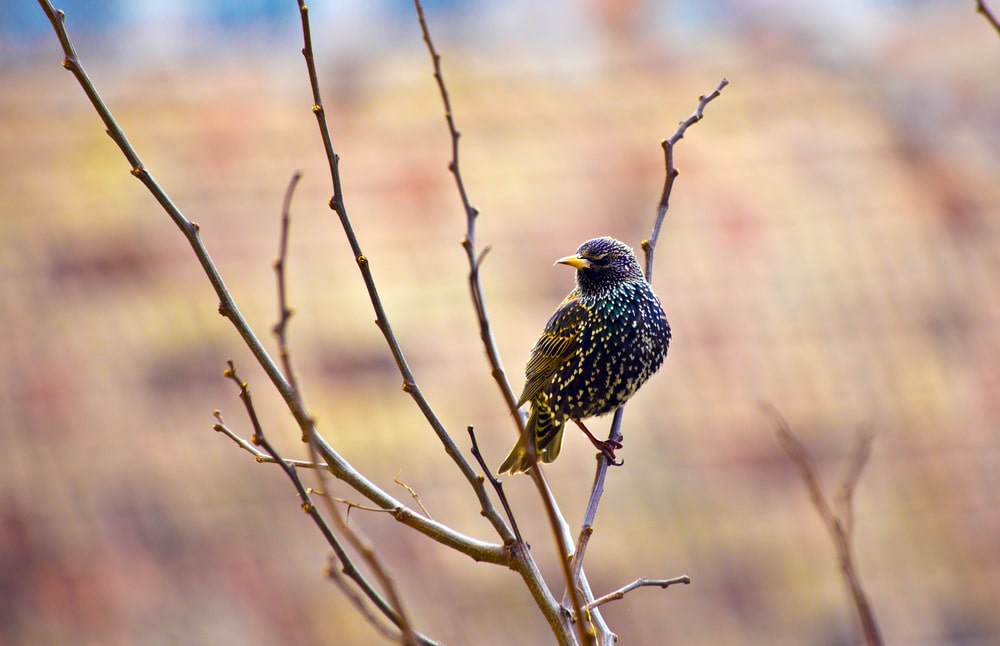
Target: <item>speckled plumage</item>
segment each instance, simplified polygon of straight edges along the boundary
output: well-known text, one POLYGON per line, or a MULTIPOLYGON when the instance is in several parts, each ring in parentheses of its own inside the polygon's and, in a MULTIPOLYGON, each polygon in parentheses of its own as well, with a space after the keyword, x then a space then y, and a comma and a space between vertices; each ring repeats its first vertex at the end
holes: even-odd
MULTIPOLYGON (((624 404, 661 365, 666 355, 671 337, 670 327, 658 299, 647 282, 632 249, 617 239, 603 237, 584 242, 574 255, 555 261, 577 268, 576 287, 564 300, 551 317, 533 349, 526 368, 526 384, 518 404, 532 403, 526 431, 534 438, 539 462, 552 462, 560 452, 564 427, 568 419, 579 420, 612 412, 624 404)), ((533 464, 522 437, 499 469, 501 474, 526 472, 533 464)))

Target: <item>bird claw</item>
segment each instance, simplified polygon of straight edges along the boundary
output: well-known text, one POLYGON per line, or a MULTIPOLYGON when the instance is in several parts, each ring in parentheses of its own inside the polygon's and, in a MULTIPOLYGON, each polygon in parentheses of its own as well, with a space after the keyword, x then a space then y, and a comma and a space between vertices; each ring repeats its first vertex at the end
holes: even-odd
POLYGON ((574 423, 584 432, 587 437, 606 459, 611 466, 622 466, 623 461, 616 458, 615 451, 623 447, 622 441, 611 438, 604 440, 600 440, 595 437, 579 419, 571 418, 574 423))
POLYGON ((610 466, 622 466, 625 461, 622 459, 617 459, 615 453, 616 450, 622 448, 623 444, 619 441, 608 438, 610 439, 603 441, 595 441, 594 445, 601 453, 605 458, 610 466))

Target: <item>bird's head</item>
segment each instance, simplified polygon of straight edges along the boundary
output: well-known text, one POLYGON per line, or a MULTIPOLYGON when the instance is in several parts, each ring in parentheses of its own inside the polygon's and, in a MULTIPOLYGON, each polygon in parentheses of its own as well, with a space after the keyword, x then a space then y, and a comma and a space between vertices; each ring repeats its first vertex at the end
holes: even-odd
POLYGON ((564 264, 577 269, 577 283, 582 292, 586 293, 603 289, 625 282, 644 279, 644 275, 633 250, 627 245, 613 238, 602 237, 587 241, 580 246, 575 254, 556 260, 555 264, 564 264))

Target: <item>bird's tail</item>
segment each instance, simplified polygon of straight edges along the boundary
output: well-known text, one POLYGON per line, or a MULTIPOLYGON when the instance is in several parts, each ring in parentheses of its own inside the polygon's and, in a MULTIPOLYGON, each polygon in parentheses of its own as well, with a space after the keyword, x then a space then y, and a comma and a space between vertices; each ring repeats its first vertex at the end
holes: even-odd
MULTIPOLYGON (((555 417, 547 406, 533 404, 531 412, 526 427, 527 436, 534 438, 538 461, 548 463, 556 459, 560 453, 565 423, 565 419, 560 420, 555 417)), ((498 469, 499 474, 508 473, 512 475, 528 471, 533 466, 534 462, 529 452, 523 435, 515 444, 507 457, 498 469)))

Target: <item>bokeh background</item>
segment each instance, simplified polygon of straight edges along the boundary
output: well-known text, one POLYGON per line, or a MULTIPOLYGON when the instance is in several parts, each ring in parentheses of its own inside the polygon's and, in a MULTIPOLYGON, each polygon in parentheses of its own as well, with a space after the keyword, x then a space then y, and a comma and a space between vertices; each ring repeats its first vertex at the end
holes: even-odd
MULTIPOLYGON (((588 555, 589 577, 599 595, 641 576, 692 576, 690 587, 638 591, 604 609, 624 644, 853 644, 860 635, 830 542, 760 403, 773 402, 809 449, 828 490, 835 489, 856 428, 875 430, 874 452, 856 493, 855 542, 860 573, 889 644, 996 644, 1000 636, 1000 41, 970 0, 801 2, 599 0, 544 2, 428 2, 462 138, 462 168, 479 220, 479 242, 491 246, 482 277, 499 346, 516 391, 531 343, 572 282, 571 271, 550 264, 593 235, 614 235, 636 246, 649 234, 664 175, 660 142, 725 75, 732 83, 677 148, 678 180, 658 251, 654 281, 675 331, 667 364, 627 408, 623 468, 612 471, 588 555)), ((0 644, 384 644, 322 572, 329 552, 277 468, 259 464, 212 428, 214 408, 245 436, 250 428, 223 365, 231 357, 252 389, 269 436, 291 457, 305 457, 296 428, 227 321, 182 237, 129 170, 73 79, 41 10, 31 2, 3 1, 0 16, 0 644)), ((292 350, 308 402, 329 442, 373 480, 408 500, 395 475, 415 489, 433 516, 481 539, 495 540, 472 495, 409 399, 378 331, 345 237, 326 204, 331 188, 311 107, 295 2, 99 2, 61 1, 85 65, 151 172, 200 231, 244 312, 270 347, 277 312, 273 271, 282 196, 293 170, 305 172, 294 202, 289 277, 292 350)), ((347 204, 390 317, 422 388, 458 443, 473 424, 489 461, 499 464, 515 436, 484 359, 466 287, 463 214, 447 167, 449 144, 428 58, 408 2, 317 1, 311 11, 324 96, 345 182, 347 204)), ((389 564, 418 629, 449 644, 549 643, 552 639, 516 575, 453 554, 378 514, 355 511, 350 516, 389 564)), ((571 526, 580 523, 594 467, 592 447, 571 429, 561 459, 546 470, 571 526)), ((536 557, 555 586, 559 576, 540 506, 526 477, 505 484, 536 557)))

